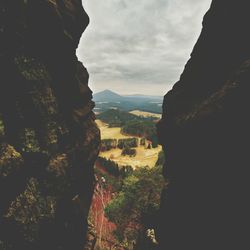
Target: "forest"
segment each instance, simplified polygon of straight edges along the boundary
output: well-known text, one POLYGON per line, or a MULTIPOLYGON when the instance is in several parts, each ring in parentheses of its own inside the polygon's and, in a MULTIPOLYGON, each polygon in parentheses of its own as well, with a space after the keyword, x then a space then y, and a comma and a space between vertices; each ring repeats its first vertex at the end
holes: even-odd
POLYGON ((95 249, 108 249, 115 246, 115 249, 136 249, 136 245, 145 246, 155 248, 158 244, 154 229, 156 227, 155 222, 155 218, 159 210, 161 191, 166 184, 161 174, 164 160, 164 155, 162 151, 159 154, 159 160, 153 169, 146 166, 134 170, 129 166, 120 167, 115 163, 100 156, 97 161, 95 171, 97 181, 96 188, 89 219, 91 224, 95 226, 99 237, 96 241, 95 249))
POLYGON ((104 122, 110 125, 108 126, 111 127, 121 127, 123 126, 129 121, 152 121, 152 122, 156 120, 156 118, 150 117, 147 118, 138 116, 125 111, 122 111, 118 109, 111 109, 97 115, 97 119, 99 119, 104 122))
MULTIPOLYGON (((150 141, 151 141, 152 145, 154 148, 158 146, 158 141, 157 137, 156 124, 157 118, 151 117, 143 117, 137 116, 127 112, 118 110, 111 109, 111 110, 106 111, 97 115, 97 118, 104 122, 108 124, 109 127, 121 127, 121 132, 124 134, 145 138, 150 141)), ((105 145, 110 149, 114 147, 114 141, 109 141, 105 140, 105 145)), ((131 145, 127 145, 130 146, 131 148, 131 145)))

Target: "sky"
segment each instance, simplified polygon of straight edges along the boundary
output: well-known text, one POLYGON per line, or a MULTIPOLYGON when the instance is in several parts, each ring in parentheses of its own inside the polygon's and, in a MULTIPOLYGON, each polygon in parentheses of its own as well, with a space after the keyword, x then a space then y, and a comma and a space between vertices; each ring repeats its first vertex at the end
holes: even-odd
POLYGON ((134 94, 157 95, 162 96, 172 88, 173 84, 177 82, 191 53, 201 31, 203 17, 211 4, 211 0, 82 0, 84 7, 90 18, 90 24, 82 36, 77 53, 78 56, 88 70, 90 75, 90 86, 94 93, 107 89, 109 89, 123 95, 134 94))

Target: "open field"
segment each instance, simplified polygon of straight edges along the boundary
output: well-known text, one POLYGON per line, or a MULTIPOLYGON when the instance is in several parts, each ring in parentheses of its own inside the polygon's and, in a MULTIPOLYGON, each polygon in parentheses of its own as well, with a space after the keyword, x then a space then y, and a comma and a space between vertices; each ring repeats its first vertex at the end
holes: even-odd
POLYGON ((140 137, 133 136, 129 136, 121 134, 121 128, 119 127, 109 128, 107 124, 99 120, 96 120, 96 122, 101 131, 101 139, 119 139, 134 138, 138 138, 140 137))
POLYGON ((144 117, 146 118, 153 117, 159 119, 161 119, 161 114, 159 114, 148 112, 138 110, 134 110, 129 112, 129 113, 136 115, 140 117, 144 117))
MULTIPOLYGON (((100 156, 111 160, 115 162, 120 166, 130 165, 134 168, 148 165, 150 167, 154 167, 158 159, 158 154, 162 149, 161 145, 156 148, 148 149, 147 150, 144 146, 140 146, 135 149, 137 153, 135 157, 123 156, 121 155, 122 151, 121 149, 113 149, 109 151, 104 152, 100 152, 100 156)), ((96 121, 101 131, 101 138, 104 139, 116 139, 131 138, 135 138, 135 136, 129 136, 121 134, 121 128, 117 127, 118 128, 109 128, 108 125, 99 120, 96 121)))
POLYGON ((162 150, 161 146, 156 147, 158 148, 149 149, 145 149, 144 145, 136 148, 137 153, 135 157, 123 156, 121 154, 122 150, 118 149, 114 149, 106 152, 102 152, 101 151, 100 156, 111 160, 115 162, 120 166, 124 166, 129 165, 133 167, 134 168, 145 166, 154 167, 158 159, 158 153, 162 150))

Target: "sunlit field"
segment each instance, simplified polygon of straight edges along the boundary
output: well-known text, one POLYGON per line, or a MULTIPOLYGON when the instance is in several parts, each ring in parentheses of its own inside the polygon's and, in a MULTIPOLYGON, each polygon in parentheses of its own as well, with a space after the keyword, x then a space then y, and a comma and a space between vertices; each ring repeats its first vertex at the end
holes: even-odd
MULTIPOLYGON (((133 167, 134 168, 145 166, 154 167, 158 159, 158 154, 162 149, 161 145, 156 148, 147 149, 145 146, 140 146, 136 148, 136 155, 135 157, 125 156, 121 156, 122 150, 118 148, 109 150, 109 151, 104 152, 100 152, 100 156, 111 160, 115 162, 120 166, 124 166, 129 165, 133 167)), ((117 139, 134 138, 136 137, 134 136, 123 135, 121 132, 121 128, 117 127, 118 128, 109 128, 108 125, 97 119, 97 123, 101 131, 101 138, 104 139, 117 139)))
POLYGON ((152 117, 156 118, 161 119, 161 114, 159 114, 148 112, 137 110, 132 110, 134 111, 130 111, 129 113, 139 116, 139 117, 143 117, 147 118, 152 117))

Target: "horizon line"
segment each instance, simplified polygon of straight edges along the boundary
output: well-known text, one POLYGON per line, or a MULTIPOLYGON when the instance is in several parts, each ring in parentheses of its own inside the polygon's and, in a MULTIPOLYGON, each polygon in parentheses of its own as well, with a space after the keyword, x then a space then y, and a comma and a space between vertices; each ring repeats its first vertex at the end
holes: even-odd
POLYGON ((109 89, 103 89, 105 90, 96 91, 98 92, 91 90, 93 91, 93 95, 107 91, 109 91, 118 95, 123 96, 149 96, 162 97, 166 94, 164 93, 163 95, 159 94, 140 94, 136 92, 135 93, 127 94, 120 94, 119 92, 109 89))

